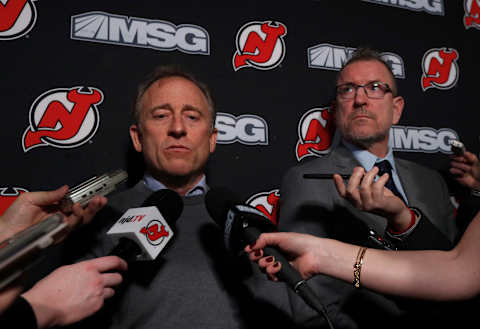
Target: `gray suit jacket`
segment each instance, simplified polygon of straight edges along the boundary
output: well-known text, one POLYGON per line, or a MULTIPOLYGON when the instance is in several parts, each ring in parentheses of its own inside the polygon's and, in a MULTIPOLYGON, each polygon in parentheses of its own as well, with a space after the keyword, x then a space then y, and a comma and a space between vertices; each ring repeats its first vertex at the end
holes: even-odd
MULTIPOLYGON (((386 218, 358 210, 338 194, 333 179, 305 179, 302 174, 311 173, 332 173, 351 174, 354 168, 359 165, 351 152, 343 144, 339 144, 328 156, 297 165, 289 170, 282 181, 281 190, 279 221, 279 230, 307 233, 322 237, 327 237, 364 246, 367 242, 368 229, 372 228, 378 233, 383 234, 387 225, 386 218)), ((395 299, 361 289, 354 290, 353 284, 322 276, 318 276, 308 281, 321 298, 336 326, 344 328, 375 327, 371 312, 375 312, 376 318, 388 320, 405 315, 404 310, 398 306, 395 299)), ((437 172, 406 160, 395 158, 396 166, 410 206, 419 208, 434 224, 431 228, 440 230, 453 243, 456 233, 453 206, 450 201, 446 184, 437 172)), ((318 325, 318 316, 293 294, 291 298, 293 314, 297 323, 318 325)), ((441 247, 430 244, 427 238, 423 244, 423 249, 435 249, 441 247)), ((417 246, 423 243, 416 241, 417 246)), ((386 325, 379 322, 378 326, 386 325)), ((428 232, 422 237, 428 237, 428 232)))

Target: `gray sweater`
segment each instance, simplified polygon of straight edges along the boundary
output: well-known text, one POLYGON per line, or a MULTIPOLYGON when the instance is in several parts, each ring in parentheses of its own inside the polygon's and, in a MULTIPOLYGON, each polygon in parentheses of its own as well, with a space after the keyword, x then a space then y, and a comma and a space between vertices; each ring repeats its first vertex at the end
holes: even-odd
MULTIPOLYGON (((252 327, 259 325, 256 313, 267 311, 261 307, 256 307, 248 289, 243 284, 243 279, 249 276, 250 266, 241 260, 225 253, 222 231, 210 217, 205 207, 204 196, 183 197, 184 209, 174 228, 174 237, 154 262, 138 262, 129 264, 129 270, 122 289, 118 291, 113 299, 107 301, 105 308, 91 318, 76 325, 82 328, 95 326, 105 328, 203 328, 216 329, 252 327)), ((94 220, 96 233, 90 235, 93 241, 85 243, 86 233, 82 233, 82 240, 90 250, 87 258, 105 256, 114 248, 113 242, 104 234, 127 208, 138 207, 152 192, 141 181, 136 186, 109 199, 108 206, 101 211, 94 220)))

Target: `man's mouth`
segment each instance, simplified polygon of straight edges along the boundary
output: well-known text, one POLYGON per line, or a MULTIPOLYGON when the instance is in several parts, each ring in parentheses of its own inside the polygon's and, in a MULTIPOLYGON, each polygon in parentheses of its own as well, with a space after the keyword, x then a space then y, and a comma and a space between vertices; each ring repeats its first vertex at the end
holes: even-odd
POLYGON ((189 148, 183 145, 171 145, 167 147, 166 150, 170 152, 186 152, 190 150, 189 148))
POLYGON ((352 120, 363 119, 373 119, 368 115, 357 115, 353 116, 351 120, 354 121, 352 120))

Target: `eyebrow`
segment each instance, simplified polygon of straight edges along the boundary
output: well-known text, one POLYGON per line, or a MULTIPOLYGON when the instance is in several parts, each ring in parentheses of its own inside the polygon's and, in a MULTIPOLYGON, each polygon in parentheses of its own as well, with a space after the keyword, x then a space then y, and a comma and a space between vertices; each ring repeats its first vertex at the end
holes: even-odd
MULTIPOLYGON (((149 113, 151 113, 155 111, 155 110, 162 109, 173 111, 173 108, 170 103, 163 103, 163 104, 155 106, 149 110, 149 113)), ((186 104, 182 107, 181 112, 190 111, 195 111, 203 115, 203 114, 199 108, 195 106, 188 104, 186 104)))
POLYGON ((188 104, 187 104, 182 108, 181 112, 190 111, 194 111, 198 113, 202 116, 204 115, 202 111, 198 107, 188 104))
MULTIPOLYGON (((337 87, 339 86, 346 85, 358 85, 357 83, 351 82, 343 82, 345 83, 338 84, 337 87)), ((364 84, 362 85, 364 85, 375 82, 382 82, 382 81, 378 79, 373 79, 375 80, 370 80, 368 81, 364 84)), ((387 83, 389 85, 387 82, 383 82, 383 83, 387 83)))

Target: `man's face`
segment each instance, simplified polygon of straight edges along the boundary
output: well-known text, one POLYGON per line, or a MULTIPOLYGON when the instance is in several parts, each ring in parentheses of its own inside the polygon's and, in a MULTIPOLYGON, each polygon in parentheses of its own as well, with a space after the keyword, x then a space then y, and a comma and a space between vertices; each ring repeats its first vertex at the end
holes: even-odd
POLYGON ((200 89, 193 83, 183 77, 167 77, 154 82, 147 90, 141 99, 141 107, 140 124, 130 126, 130 133, 133 144, 137 152, 143 152, 147 167, 154 176, 183 177, 188 177, 192 180, 198 180, 203 175, 203 171, 210 153, 215 149, 217 133, 212 127, 211 116, 206 98, 200 89))
MULTIPOLYGON (((342 133, 345 139, 355 144, 369 148, 372 144, 380 142, 386 143, 388 139, 389 130, 392 125, 398 123, 402 112, 404 103, 403 98, 399 96, 394 97, 391 92, 387 92, 383 98, 379 99, 368 98, 363 88, 358 88, 354 99, 341 99, 337 96, 334 106, 335 119, 337 127, 342 133)), ((358 85, 362 85, 374 81, 386 83, 392 88, 393 83, 392 78, 387 69, 382 63, 374 60, 355 62, 345 67, 341 73, 336 86, 348 83, 352 83, 358 85)))

